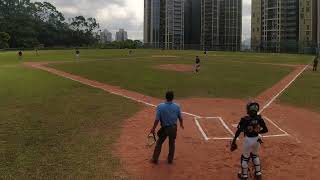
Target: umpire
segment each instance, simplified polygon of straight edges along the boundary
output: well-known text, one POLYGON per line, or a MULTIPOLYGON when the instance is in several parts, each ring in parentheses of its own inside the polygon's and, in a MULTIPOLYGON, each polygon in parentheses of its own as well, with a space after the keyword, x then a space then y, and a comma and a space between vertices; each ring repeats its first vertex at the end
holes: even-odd
POLYGON ((177 121, 179 118, 180 126, 183 130, 184 129, 183 120, 181 113, 180 107, 177 104, 173 103, 174 96, 174 92, 170 91, 169 90, 166 94, 166 101, 167 102, 159 104, 156 110, 156 118, 152 130, 151 128, 151 133, 155 133, 155 130, 159 123, 160 121, 161 126, 160 130, 157 133, 157 134, 159 138, 157 141, 153 156, 151 162, 155 164, 158 164, 158 160, 161 152, 162 145, 168 136, 169 140, 169 150, 168 159, 167 159, 169 164, 172 164, 173 162, 175 150, 175 142, 177 134, 177 121))

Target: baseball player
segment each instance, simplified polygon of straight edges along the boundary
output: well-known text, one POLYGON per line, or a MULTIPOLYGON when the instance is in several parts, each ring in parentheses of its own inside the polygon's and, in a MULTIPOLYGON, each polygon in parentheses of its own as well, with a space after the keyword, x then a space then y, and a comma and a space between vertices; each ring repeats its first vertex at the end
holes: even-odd
POLYGON ((35 48, 36 56, 38 56, 39 55, 38 48, 35 48))
POLYGON ((23 54, 21 50, 18 52, 18 56, 19 60, 22 60, 23 54))
POLYGON ((230 149, 233 153, 237 148, 236 140, 243 131, 244 134, 243 153, 241 157, 241 170, 238 174, 238 177, 242 180, 248 180, 248 170, 250 158, 251 158, 253 163, 255 167, 255 176, 257 180, 261 180, 262 176, 260 161, 259 156, 259 148, 262 141, 260 135, 268 132, 268 129, 262 117, 258 114, 260 107, 258 103, 254 102, 247 103, 247 116, 244 116, 239 122, 235 136, 232 142, 230 149))
POLYGON ((198 73, 200 70, 200 60, 199 56, 196 56, 196 60, 195 69, 195 73, 198 73))
POLYGON ((209 49, 205 48, 204 55, 207 56, 208 50, 209 49))
POLYGON ((80 52, 79 49, 76 49, 75 55, 76 53, 76 57, 78 60, 80 56, 80 52))
POLYGON ((315 56, 313 67, 313 71, 317 71, 318 62, 319 56, 319 54, 316 58, 315 56))

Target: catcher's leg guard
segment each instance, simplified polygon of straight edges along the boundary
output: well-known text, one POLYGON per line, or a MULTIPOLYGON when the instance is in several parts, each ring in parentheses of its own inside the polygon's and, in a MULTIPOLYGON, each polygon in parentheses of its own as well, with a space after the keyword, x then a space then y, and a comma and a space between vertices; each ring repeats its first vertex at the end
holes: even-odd
POLYGON ((253 163, 255 167, 255 174, 256 176, 260 176, 262 175, 261 170, 261 165, 259 156, 254 154, 251 154, 251 156, 253 163))
POLYGON ((250 157, 245 157, 243 154, 241 157, 241 169, 242 167, 241 173, 242 179, 247 179, 248 177, 248 170, 250 157))

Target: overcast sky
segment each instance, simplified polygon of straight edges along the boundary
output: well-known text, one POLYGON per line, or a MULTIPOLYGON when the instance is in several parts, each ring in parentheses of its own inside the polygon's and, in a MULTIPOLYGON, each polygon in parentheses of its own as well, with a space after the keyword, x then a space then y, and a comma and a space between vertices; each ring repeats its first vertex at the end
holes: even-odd
MULTIPOLYGON (((114 33, 120 28, 124 28, 128 33, 129 39, 136 39, 143 40, 143 13, 144 0, 38 0, 41 1, 46 1, 52 3, 60 11, 64 14, 66 18, 81 15, 88 17, 93 17, 97 19, 101 26, 101 29, 107 29, 114 33)), ((243 35, 244 39, 250 38, 250 28, 251 0, 243 0, 243 35)))

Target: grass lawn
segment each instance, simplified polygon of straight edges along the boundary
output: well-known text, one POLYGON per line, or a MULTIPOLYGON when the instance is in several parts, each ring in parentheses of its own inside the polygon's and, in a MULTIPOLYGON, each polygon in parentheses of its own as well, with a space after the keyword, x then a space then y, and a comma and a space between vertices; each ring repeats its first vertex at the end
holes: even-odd
POLYGON ((173 63, 184 64, 188 64, 192 65, 194 61, 193 57, 186 57, 182 58, 169 58, 169 60, 162 58, 153 58, 152 59, 141 58, 126 60, 122 60, 98 61, 50 65, 56 68, 91 79, 110 84, 119 86, 123 88, 151 96, 161 98, 163 97, 163 92, 169 89, 175 91, 178 98, 197 97, 212 97, 235 98, 251 98, 257 95, 273 85, 286 75, 290 73, 293 69, 286 67, 281 67, 270 65, 263 65, 250 63, 246 64, 235 62, 207 60, 203 60, 200 74, 196 75, 191 72, 178 72, 156 69, 155 67, 161 64, 173 63))
POLYGON ((101 91, 52 75, 48 73, 21 67, 14 68, 0 68, 0 82, 1 86, 0 91, 0 165, 0 179, 93 179, 116 179, 113 173, 120 170, 121 166, 118 158, 112 156, 112 152, 113 146, 119 135, 120 127, 123 121, 139 110, 140 105, 129 101, 120 97, 111 95, 101 91))
MULTIPOLYGON (((119 159, 112 156, 112 149, 119 136, 120 128, 124 120, 131 116, 140 109, 141 105, 127 100, 42 71, 21 67, 22 62, 31 61, 70 61, 75 59, 73 50, 52 50, 50 51, 39 51, 40 55, 36 56, 34 51, 25 51, 23 60, 18 60, 16 51, 6 52, 0 50, 0 179, 116 179, 115 172, 122 170, 119 159)), ((192 97, 214 97, 245 98, 255 96, 278 81, 292 70, 290 68, 250 63, 246 64, 237 62, 254 62, 304 64, 308 64, 312 57, 299 55, 278 55, 246 53, 210 52, 208 57, 203 57, 203 51, 172 51, 150 50, 136 50, 133 56, 128 57, 128 50, 81 50, 81 60, 88 60, 93 62, 81 62, 55 65, 57 68, 103 82, 115 85, 119 85, 123 88, 162 98, 164 90, 174 89, 179 98, 192 97), (197 76, 191 73, 183 73, 154 69, 154 67, 160 64, 176 63, 181 64, 193 64, 195 55, 200 55, 203 63, 201 73, 197 76), (159 56, 165 55, 178 56, 175 58, 153 58, 152 55, 159 56), (115 59, 124 57, 130 59, 124 60, 94 61, 99 60, 115 59)), ((318 80, 319 74, 308 72, 303 75, 289 90, 281 99, 284 102, 300 106, 309 107, 320 111, 319 90, 318 80)))
POLYGON ((318 111, 320 112, 320 73, 318 72, 313 72, 310 70, 306 72, 299 78, 297 80, 282 96, 281 99, 280 97, 281 102, 301 107, 309 108, 313 110, 318 111))

